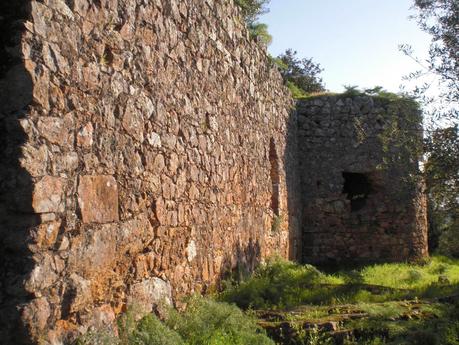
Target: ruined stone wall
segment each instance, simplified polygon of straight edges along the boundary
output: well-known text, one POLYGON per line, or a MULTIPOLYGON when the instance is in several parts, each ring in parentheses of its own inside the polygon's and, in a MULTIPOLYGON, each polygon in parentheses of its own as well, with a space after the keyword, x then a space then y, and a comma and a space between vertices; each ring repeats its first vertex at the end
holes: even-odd
POLYGON ((414 102, 390 95, 374 97, 364 95, 356 96, 325 96, 311 97, 298 103, 298 140, 303 211, 303 261, 316 263, 394 261, 415 260, 427 256, 427 235, 426 202, 418 165, 422 147, 421 116, 414 102))
POLYGON ((0 169, 1 293, 1 339, 6 343, 17 343, 47 339, 56 344, 67 336, 109 323, 131 302, 138 302, 148 310, 163 298, 178 303, 184 294, 204 291, 230 270, 250 270, 262 259, 273 254, 298 259, 300 244, 296 168, 296 117, 291 112, 292 103, 278 72, 271 68, 266 52, 250 39, 231 1, 197 0, 72 0, 21 1, 1 5, 12 15, 3 18, 2 51, 9 55, 2 62, 0 80, 0 118, 2 161, 0 169), (25 327, 24 339, 20 338, 19 318, 25 327))

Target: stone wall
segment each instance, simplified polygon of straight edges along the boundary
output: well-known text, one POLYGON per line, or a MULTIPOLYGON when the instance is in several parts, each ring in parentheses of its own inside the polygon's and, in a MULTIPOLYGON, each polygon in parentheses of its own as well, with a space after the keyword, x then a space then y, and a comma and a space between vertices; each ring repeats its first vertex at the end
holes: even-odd
POLYGON ((300 101, 297 112, 277 70, 273 68, 264 49, 250 39, 232 1, 202 0, 42 0, 21 0, 0 3, 0 190, 0 339, 8 345, 44 341, 56 345, 94 327, 108 327, 129 304, 137 303, 147 312, 166 302, 181 306, 181 297, 191 293, 207 291, 229 273, 245 274, 270 255, 309 262, 417 260, 427 254, 425 199, 417 162, 422 135, 419 112, 412 102, 391 96, 319 96, 300 101))
POLYGON ((298 103, 298 140, 303 210, 303 261, 312 263, 395 261, 416 260, 427 255, 427 234, 426 203, 422 179, 419 170, 418 163, 422 150, 422 138, 421 115, 415 103, 409 100, 390 95, 370 97, 365 95, 351 96, 343 95, 334 96, 316 96, 298 103))
POLYGON ((292 102, 277 70, 272 68, 265 51, 250 39, 231 1, 197 0, 72 0, 21 1, 2 3, 2 57, 0 73, 0 142, 3 156, 0 171, 1 291, 0 336, 4 343, 24 343, 46 339, 55 344, 92 326, 99 327, 112 322, 128 303, 137 302, 149 310, 160 300, 180 302, 180 297, 193 292, 203 292, 231 270, 249 271, 265 257, 275 254, 294 259, 300 256, 299 210, 296 148, 296 116, 291 112, 292 102))

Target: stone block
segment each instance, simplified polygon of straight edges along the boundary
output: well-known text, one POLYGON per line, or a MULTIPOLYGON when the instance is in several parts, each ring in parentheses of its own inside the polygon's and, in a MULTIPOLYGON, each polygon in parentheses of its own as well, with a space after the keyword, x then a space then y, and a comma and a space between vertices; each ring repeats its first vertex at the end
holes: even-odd
POLYGON ((32 207, 35 213, 46 213, 63 212, 63 198, 62 200, 64 185, 64 179, 57 177, 45 176, 35 185, 32 197, 32 207))
POLYGON ((90 123, 88 123, 85 125, 78 131, 77 136, 77 145, 84 148, 89 148, 92 146, 93 142, 93 125, 90 123))
POLYGON ((78 201, 81 212, 82 219, 84 223, 107 223, 119 221, 118 204, 118 192, 116 180, 111 176, 80 176, 78 190, 78 201))
POLYGON ((132 285, 129 291, 128 302, 129 304, 138 305, 143 313, 148 313, 152 311, 154 306, 172 305, 172 291, 170 283, 156 277, 150 279, 147 279, 139 283, 132 285))
POLYGON ((69 277, 70 283, 68 288, 71 292, 70 309, 71 312, 75 312, 80 310, 91 303, 92 303, 91 282, 85 279, 74 273, 69 277))
POLYGON ((37 233, 37 237, 36 241, 39 247, 45 248, 46 247, 51 247, 55 244, 59 231, 61 225, 61 221, 53 221, 53 222, 41 224, 38 228, 37 233))
POLYGON ((114 223, 102 225, 98 227, 93 225, 85 227, 82 236, 71 239, 71 246, 72 250, 67 261, 67 267, 68 271, 72 271, 84 273, 85 278, 91 278, 98 287, 102 289, 106 278, 110 275, 110 269, 117 259, 116 236, 117 238, 118 226, 114 223))
POLYGON ((51 309, 49 304, 46 298, 42 297, 33 300, 23 308, 21 316, 24 322, 29 325, 29 330, 32 336, 38 336, 46 327, 48 323, 48 320, 51 315, 51 309))
POLYGON ((68 147, 72 145, 73 141, 72 126, 73 128, 72 118, 70 114, 64 118, 50 117, 40 117, 38 122, 37 127, 41 135, 45 138, 51 143, 59 145, 63 147, 68 147))

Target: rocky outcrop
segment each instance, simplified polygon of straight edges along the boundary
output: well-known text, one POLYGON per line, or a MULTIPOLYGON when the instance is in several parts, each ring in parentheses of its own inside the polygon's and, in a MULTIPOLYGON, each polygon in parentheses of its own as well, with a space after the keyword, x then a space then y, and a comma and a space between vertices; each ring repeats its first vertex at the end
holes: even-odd
MULTIPOLYGON (((4 159, 1 168, 2 295, 2 325, 11 325, 14 313, 26 327, 24 342, 43 339, 56 344, 93 326, 110 323, 128 304, 137 300, 149 310, 163 299, 179 304, 185 294, 204 291, 228 272, 236 269, 249 271, 265 257, 274 254, 294 258, 299 256, 299 207, 289 207, 299 200, 294 194, 296 157, 295 116, 292 112, 292 102, 276 69, 272 68, 265 51, 250 39, 233 3, 224 1, 46 0, 42 1, 22 1, 10 6, 3 45, 12 58, 2 61, 1 91, 1 122, 4 159), (277 170, 275 183, 270 180, 273 167, 277 170), (272 209, 272 198, 279 200, 276 210, 272 209), (270 163, 270 153, 273 149, 276 161, 270 163)), ((2 329, 2 341, 19 343, 18 329, 15 325, 2 329)))

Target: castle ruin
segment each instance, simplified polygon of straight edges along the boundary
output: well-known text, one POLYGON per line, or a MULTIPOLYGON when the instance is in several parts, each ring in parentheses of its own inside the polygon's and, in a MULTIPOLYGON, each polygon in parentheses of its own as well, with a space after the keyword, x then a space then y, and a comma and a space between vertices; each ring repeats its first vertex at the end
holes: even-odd
POLYGON ((340 261, 413 260, 427 255, 425 203, 417 166, 418 152, 408 149, 422 138, 418 111, 392 105, 399 103, 367 96, 323 96, 301 101, 295 110, 294 102, 263 48, 251 40, 232 1, 202 0, 42 0, 20 0, 2 4, 0 79, 0 145, 3 154, 0 169, 0 249, 1 255, 0 338, 8 344, 45 340, 55 345, 91 328, 110 325, 129 303, 138 302, 148 311, 161 301, 179 304, 181 297, 194 292, 205 292, 229 272, 236 270, 250 271, 269 256, 278 255, 295 261, 316 262, 340 261))

